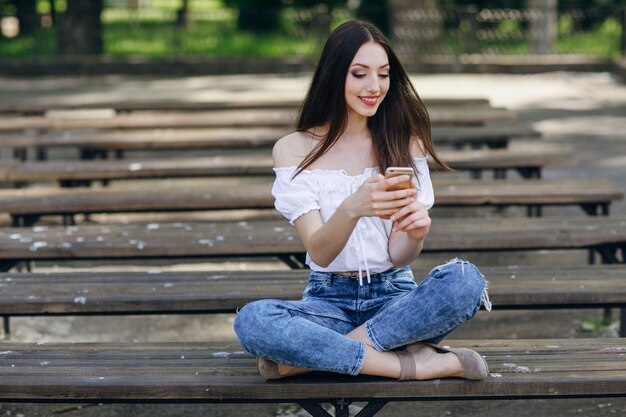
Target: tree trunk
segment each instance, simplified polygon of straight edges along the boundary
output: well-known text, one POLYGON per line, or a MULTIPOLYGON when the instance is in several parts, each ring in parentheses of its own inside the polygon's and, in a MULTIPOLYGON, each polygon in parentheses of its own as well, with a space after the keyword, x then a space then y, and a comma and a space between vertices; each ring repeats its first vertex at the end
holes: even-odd
POLYGON ((358 18, 371 22, 377 26, 387 37, 391 37, 390 7, 387 0, 362 0, 357 10, 357 14, 358 18))
POLYGON ((34 34, 39 25, 36 7, 36 0, 15 0, 16 10, 16 16, 19 22, 19 36, 30 36, 34 34))
POLYGON ((57 16, 58 55, 97 55, 103 52, 102 26, 100 18, 103 6, 103 0, 68 0, 66 12, 57 16))
POLYGON ((179 28, 182 27, 186 27, 187 23, 188 11, 188 0, 183 0, 183 3, 181 8, 177 10, 175 26, 179 28))
POLYGON ((54 24, 56 21, 57 15, 55 3, 55 0, 49 0, 50 14, 52 24, 54 24))
POLYGON ((270 32, 276 29, 278 25, 280 16, 283 6, 281 0, 265 0, 263 1, 255 0, 253 1, 240 1, 238 5, 239 11, 237 22, 237 27, 239 30, 250 31, 258 33, 270 32))

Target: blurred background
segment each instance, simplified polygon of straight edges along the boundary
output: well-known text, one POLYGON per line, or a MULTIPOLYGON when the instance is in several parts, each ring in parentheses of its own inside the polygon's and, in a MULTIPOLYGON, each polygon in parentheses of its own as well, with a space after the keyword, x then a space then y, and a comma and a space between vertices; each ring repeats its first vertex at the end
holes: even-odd
POLYGON ((345 20, 356 18, 372 21, 385 31, 407 63, 440 58, 458 60, 465 56, 578 55, 606 58, 624 57, 625 52, 626 0, 603 0, 595 1, 573 0, 484 0, 478 1, 456 0, 84 0, 0 0, 0 61, 10 58, 32 58, 92 55, 107 57, 148 57, 159 58, 208 57, 313 58, 317 56, 329 31, 345 20))

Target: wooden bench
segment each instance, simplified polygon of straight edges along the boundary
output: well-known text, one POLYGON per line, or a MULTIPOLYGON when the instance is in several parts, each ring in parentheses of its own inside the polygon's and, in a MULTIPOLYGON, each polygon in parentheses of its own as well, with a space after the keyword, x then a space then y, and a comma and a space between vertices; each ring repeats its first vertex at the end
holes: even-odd
MULTIPOLYGON (((90 114, 88 110, 74 113, 70 112, 51 117, 39 116, 25 116, 3 117, 0 132, 12 132, 30 129, 47 130, 90 129, 127 129, 217 127, 277 127, 290 128, 294 125, 297 113, 294 109, 278 108, 274 109, 223 110, 188 112, 140 111, 124 114, 105 112, 90 114)), ((451 107, 445 108, 435 107, 428 112, 433 125, 480 125, 490 122, 509 122, 515 119, 515 112, 504 108, 484 107, 457 108, 451 107)))
MULTIPOLYGON (((307 281, 309 270, 273 271, 252 271, 166 272, 155 268, 147 272, 82 272, 60 273, 0 273, 0 316, 4 316, 5 334, 9 334, 9 316, 67 315, 173 314, 199 314, 232 313, 246 304, 255 300, 268 298, 290 300, 299 299, 307 281)), ((618 265, 598 265, 583 267, 480 267, 489 282, 489 292, 495 309, 619 308, 626 312, 626 268, 618 265)), ((428 274, 429 270, 413 268, 417 281, 428 274)), ((622 313, 620 334, 626 337, 626 317, 622 313)))
MULTIPOLYGON (((38 133, 33 131, 0 135, 0 148, 12 149, 16 159, 27 160, 27 148, 37 149, 37 159, 43 160, 47 158, 47 150, 51 148, 79 148, 82 159, 105 158, 109 152, 113 152, 120 159, 126 151, 145 150, 234 149, 246 149, 260 147, 271 147, 277 139, 292 131, 285 127, 219 127, 200 129, 143 129, 106 131, 90 130, 71 130, 56 132, 38 133)), ((434 141, 439 146, 452 146, 456 148, 467 146, 478 147, 505 148, 511 140, 537 140, 541 133, 532 129, 501 125, 487 125, 485 126, 435 126, 432 130, 434 141)))
MULTIPOLYGON (((57 181, 63 187, 80 186, 89 186, 93 180, 107 181, 129 179, 228 176, 237 175, 273 175, 272 167, 273 163, 269 149, 257 149, 244 152, 238 151, 224 151, 219 156, 157 159, 111 160, 100 163, 88 161, 9 162, 0 165, 0 178, 6 183, 22 185, 28 183, 57 181)), ((571 163, 574 159, 570 148, 538 142, 523 147, 515 148, 468 150, 441 150, 440 157, 456 170, 469 170, 473 177, 481 177, 483 170, 494 170, 494 178, 505 179, 507 170, 516 170, 522 178, 540 178, 542 169, 549 164, 571 163)))
MULTIPOLYGON (((294 268, 302 267, 305 250, 294 227, 284 220, 267 220, 263 221, 242 221, 133 224, 62 226, 0 229, 0 271, 7 271, 20 262, 29 261, 42 261, 150 259, 249 257, 278 257, 294 268)), ((535 218, 463 218, 434 222, 424 246, 424 252, 557 250, 562 249, 588 249, 591 254, 598 253, 604 263, 626 263, 626 216, 596 217, 571 217, 560 218, 549 217, 535 218)))
MULTIPOLYGON (((65 188, 41 188, 10 190, 0 190, 0 211, 11 214, 14 226, 32 226, 44 215, 61 215, 65 225, 75 224, 74 215, 81 214, 123 212, 160 212, 246 209, 266 209, 274 207, 274 199, 270 192, 274 177, 233 177, 229 178, 213 178, 193 186, 186 186, 176 181, 159 183, 154 185, 141 184, 120 189, 110 188, 69 189, 65 188)), ((543 206, 579 205, 588 215, 608 215, 610 202, 623 198, 623 193, 611 180, 599 179, 516 181, 494 180, 490 181, 434 179, 437 207, 468 207, 491 206, 495 207, 526 206, 527 216, 541 216, 543 206)))
MULTIPOLYGON (((45 115, 48 111, 95 109, 110 109, 117 112, 148 111, 181 111, 250 109, 299 108, 303 100, 292 99, 271 100, 255 99, 240 99, 216 101, 148 100, 142 101, 136 100, 88 102, 80 103, 61 103, 43 104, 34 100, 24 103, 7 102, 0 104, 0 113, 21 113, 27 115, 45 115)), ((490 107, 489 99, 476 97, 460 98, 434 97, 426 97, 422 99, 426 107, 490 107)))
POLYGON ((626 397, 626 340, 618 338, 610 339, 488 340, 449 340, 446 345, 472 347, 486 357, 491 374, 485 381, 471 381, 449 378, 425 381, 399 381, 377 377, 336 375, 320 372, 282 380, 265 381, 256 372, 255 358, 236 344, 199 342, 189 343, 0 343, 1 357, 0 400, 6 402, 150 403, 246 403, 281 402, 298 403, 314 417, 330 417, 319 403, 330 402, 335 406, 337 417, 348 417, 350 402, 369 402, 358 416, 373 416, 389 401, 537 399, 599 397, 626 397))

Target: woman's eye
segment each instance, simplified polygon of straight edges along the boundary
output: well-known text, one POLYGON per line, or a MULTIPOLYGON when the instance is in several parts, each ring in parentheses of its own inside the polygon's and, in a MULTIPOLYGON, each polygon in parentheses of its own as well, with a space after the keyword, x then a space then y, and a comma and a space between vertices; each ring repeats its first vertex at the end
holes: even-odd
POLYGON ((366 74, 362 74, 355 73, 351 74, 356 78, 362 78, 366 77, 366 74))
POLYGON ((384 78, 389 78, 390 74, 388 73, 384 74, 379 74, 379 77, 384 78))

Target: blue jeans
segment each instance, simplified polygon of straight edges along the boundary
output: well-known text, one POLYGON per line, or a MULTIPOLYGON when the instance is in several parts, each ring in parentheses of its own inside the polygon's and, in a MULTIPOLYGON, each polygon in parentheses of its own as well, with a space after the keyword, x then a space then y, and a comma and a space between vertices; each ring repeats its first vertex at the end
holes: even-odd
POLYGON ((311 272, 301 301, 261 300, 247 304, 239 311, 233 326, 241 344, 250 353, 287 365, 354 375, 359 374, 365 355, 365 344, 344 336, 363 323, 369 339, 378 351, 387 351, 418 341, 438 343, 455 328, 476 314, 480 307, 485 284, 485 278, 474 265, 466 261, 456 259, 433 269, 418 286, 409 267, 403 267, 371 275, 371 283, 359 287, 358 278, 330 273, 311 272))

